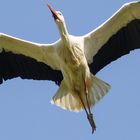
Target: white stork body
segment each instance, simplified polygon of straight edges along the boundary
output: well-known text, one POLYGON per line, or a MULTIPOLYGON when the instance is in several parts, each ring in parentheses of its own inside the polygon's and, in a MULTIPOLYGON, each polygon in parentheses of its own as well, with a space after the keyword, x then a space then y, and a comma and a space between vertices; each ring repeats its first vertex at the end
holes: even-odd
POLYGON ((60 64, 60 68, 64 78, 57 93, 53 98, 52 103, 53 103, 63 108, 63 109, 67 109, 73 111, 78 111, 84 108, 77 94, 77 92, 79 93, 85 104, 86 108, 87 106, 87 105, 84 92, 85 92, 85 85, 84 81, 87 83, 86 87, 89 92, 89 105, 92 106, 103 96, 106 94, 109 89, 109 85, 106 84, 100 80, 94 77, 90 72, 86 58, 84 52, 84 42, 83 38, 69 35, 69 36, 63 41, 61 46, 57 48, 58 62, 60 64), (96 86, 96 91, 94 91, 94 86, 96 86), (95 82, 96 80, 97 84, 95 82))
POLYGON ((92 121, 92 115, 90 111, 90 107, 94 105, 98 101, 107 93, 110 87, 108 84, 97 78, 94 75, 105 66, 113 61, 135 49, 140 48, 140 2, 131 2, 121 7, 113 16, 100 26, 98 28, 83 36, 76 37, 68 34, 68 33, 63 15, 59 12, 54 11, 50 6, 48 6, 52 13, 59 31, 61 39, 56 42, 52 44, 42 44, 34 43, 20 39, 1 33, 0 36, 0 84, 5 80, 20 76, 20 77, 24 79, 45 80, 50 80, 55 81, 56 84, 60 85, 60 87, 55 95, 52 100, 52 103, 65 109, 73 111, 78 111, 84 108, 88 116, 87 109, 88 107, 89 114, 88 118, 93 129, 95 129, 95 126, 92 121))

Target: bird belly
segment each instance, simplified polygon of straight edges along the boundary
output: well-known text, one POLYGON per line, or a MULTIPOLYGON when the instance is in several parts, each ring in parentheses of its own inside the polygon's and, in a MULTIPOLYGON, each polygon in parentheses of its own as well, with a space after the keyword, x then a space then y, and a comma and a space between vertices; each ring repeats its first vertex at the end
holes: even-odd
POLYGON ((77 44, 76 43, 70 46, 65 46, 59 49, 58 52, 58 53, 60 60, 61 69, 65 82, 69 89, 74 91, 75 89, 78 90, 82 90, 84 84, 84 80, 89 78, 90 77, 90 73, 86 58, 83 51, 79 48, 82 48, 77 44))
POLYGON ((70 65, 70 62, 65 64, 65 66, 64 66, 62 71, 64 78, 66 84, 70 91, 73 93, 76 91, 79 91, 80 92, 84 90, 84 81, 85 79, 88 80, 90 76, 90 72, 88 66, 89 65, 86 65, 82 60, 81 62, 77 64, 78 63, 73 64, 72 62, 70 65))

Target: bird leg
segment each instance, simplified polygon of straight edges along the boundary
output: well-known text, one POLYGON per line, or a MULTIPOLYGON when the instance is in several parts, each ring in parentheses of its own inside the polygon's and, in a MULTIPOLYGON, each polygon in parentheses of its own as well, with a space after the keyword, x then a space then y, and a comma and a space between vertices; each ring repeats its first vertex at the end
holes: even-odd
POLYGON ((87 83, 85 79, 84 81, 84 90, 86 98, 87 106, 89 113, 86 113, 87 115, 88 120, 92 128, 92 132, 93 134, 96 129, 96 126, 93 118, 93 114, 91 112, 90 105, 88 99, 88 92, 87 83))
POLYGON ((87 107, 89 112, 90 115, 91 113, 90 105, 88 99, 88 94, 87 83, 85 79, 84 82, 84 92, 86 96, 87 107))
POLYGON ((90 112, 87 116, 89 122, 92 128, 92 134, 93 134, 95 130, 96 132, 96 126, 93 118, 93 114, 91 113, 90 115, 90 112))
POLYGON ((92 135, 96 129, 96 126, 93 118, 93 114, 91 113, 90 106, 88 100, 88 94, 87 85, 84 79, 84 92, 86 96, 86 100, 88 109, 88 111, 85 104, 82 98, 80 93, 78 93, 80 92, 76 90, 76 91, 78 94, 80 100, 86 113, 87 117, 88 120, 92 128, 92 135))
POLYGON ((83 100, 82 99, 81 95, 79 93, 78 95, 83 106, 87 116, 87 118, 92 128, 92 135, 96 129, 96 126, 93 118, 93 114, 88 112, 83 100))
POLYGON ((85 105, 83 100, 82 99, 81 95, 78 93, 78 95, 83 106, 87 116, 88 116, 88 112, 85 105))

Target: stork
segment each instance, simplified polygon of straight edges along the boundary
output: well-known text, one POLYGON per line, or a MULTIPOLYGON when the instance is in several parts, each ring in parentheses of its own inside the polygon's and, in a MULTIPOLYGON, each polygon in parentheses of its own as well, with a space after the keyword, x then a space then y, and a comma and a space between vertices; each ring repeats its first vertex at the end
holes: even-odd
POLYGON ((64 109, 71 111, 76 111, 85 110, 85 111, 93 132, 96 130, 96 127, 91 109, 101 98, 107 94, 110 88, 110 85, 96 77, 96 73, 113 61, 116 60, 122 56, 128 54, 132 50, 140 48, 140 2, 132 2, 125 4, 114 14, 105 22, 97 28, 83 36, 74 36, 69 34, 67 29, 63 15, 60 11, 55 11, 49 4, 48 7, 52 14, 60 35, 60 39, 52 44, 41 44, 28 41, 21 39, 2 33, 0 33, 0 84, 9 79, 17 77, 21 77, 22 79, 45 80, 51 80, 55 82, 59 87, 56 93, 52 98, 51 103, 56 105, 64 109))

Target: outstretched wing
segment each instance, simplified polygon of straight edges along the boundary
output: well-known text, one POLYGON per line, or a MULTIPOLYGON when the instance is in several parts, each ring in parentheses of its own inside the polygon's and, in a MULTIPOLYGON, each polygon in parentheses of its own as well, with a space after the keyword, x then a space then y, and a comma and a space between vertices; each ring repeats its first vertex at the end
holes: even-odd
POLYGON ((98 28, 84 36, 85 44, 84 48, 87 61, 88 61, 90 69, 93 74, 95 74, 108 64, 122 56, 129 53, 130 51, 135 49, 140 48, 140 2, 132 2, 127 4, 126 4, 119 9, 113 16, 100 26, 98 28))
POLYGON ((59 70, 59 66, 57 62, 56 47, 58 47, 59 43, 50 44, 44 45, 46 44, 39 44, 27 41, 20 39, 4 34, 1 33, 0 36, 0 84, 1 82, 2 84, 3 80, 11 79, 16 77, 20 77, 23 79, 45 80, 51 80, 58 84, 60 84, 60 83, 62 79, 62 75, 60 71, 59 70))

